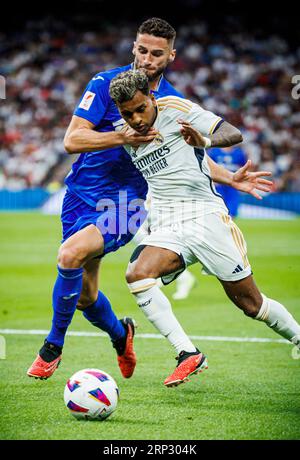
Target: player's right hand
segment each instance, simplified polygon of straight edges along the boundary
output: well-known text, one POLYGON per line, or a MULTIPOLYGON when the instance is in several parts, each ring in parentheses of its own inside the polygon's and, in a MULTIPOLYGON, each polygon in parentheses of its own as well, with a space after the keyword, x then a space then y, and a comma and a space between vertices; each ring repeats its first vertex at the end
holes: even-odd
POLYGON ((126 144, 136 148, 141 144, 148 143, 152 142, 158 133, 158 131, 151 127, 146 134, 141 134, 136 131, 132 128, 130 126, 126 125, 121 131, 122 134, 124 138, 124 144, 126 144))

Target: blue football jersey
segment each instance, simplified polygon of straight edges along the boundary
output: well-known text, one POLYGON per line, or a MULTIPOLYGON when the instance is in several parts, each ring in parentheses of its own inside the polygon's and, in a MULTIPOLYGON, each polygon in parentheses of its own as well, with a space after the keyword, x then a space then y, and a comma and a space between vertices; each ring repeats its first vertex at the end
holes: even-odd
MULTIPOLYGON (((147 192, 147 184, 142 175, 135 167, 123 146, 94 152, 83 152, 73 164, 72 168, 65 180, 68 189, 94 208, 100 199, 109 198, 117 204, 119 200, 119 191, 126 191, 128 201, 137 198, 145 199, 147 192)), ((95 125, 94 131, 103 132, 113 131, 121 118, 118 109, 109 94, 110 81, 118 74, 132 68, 132 64, 96 74, 88 84, 73 114, 83 118, 95 125)), ((183 97, 162 75, 156 90, 152 92, 156 98, 172 95, 183 97)))
MULTIPOLYGON (((208 150, 209 156, 218 164, 222 165, 227 169, 233 172, 237 171, 241 167, 247 162, 247 158, 246 154, 242 148, 238 146, 234 146, 231 150, 225 150, 221 148, 212 148, 208 150)), ((229 214, 233 217, 237 216, 238 211, 239 201, 239 192, 235 189, 227 185, 217 184, 216 187, 217 192, 221 194, 229 211, 229 214)))
POLYGON ((234 172, 241 167, 247 162, 247 158, 246 154, 242 148, 238 146, 233 146, 230 150, 219 148, 211 148, 208 152, 209 156, 217 163, 223 166, 233 172, 234 172))

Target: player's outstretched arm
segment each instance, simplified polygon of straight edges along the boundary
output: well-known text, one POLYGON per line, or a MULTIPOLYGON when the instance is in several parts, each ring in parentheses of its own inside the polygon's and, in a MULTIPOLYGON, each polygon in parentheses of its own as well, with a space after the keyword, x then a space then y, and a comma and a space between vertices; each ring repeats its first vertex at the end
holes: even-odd
POLYGON ((145 143, 151 142, 154 138, 157 132, 153 130, 148 131, 147 135, 142 135, 133 130, 124 129, 120 131, 102 132, 94 131, 95 125, 83 118, 73 115, 72 119, 64 137, 64 146, 67 153, 72 154, 94 151, 99 151, 99 150, 112 148, 127 144, 134 146, 145 143))
POLYGON ((256 191, 257 190, 266 192, 270 192, 273 185, 273 182, 263 178, 264 177, 273 175, 268 171, 264 171, 252 172, 248 170, 251 168, 251 160, 248 160, 246 164, 234 173, 233 173, 222 166, 214 162, 211 158, 207 156, 207 160, 209 165, 213 181, 222 184, 228 185, 240 191, 251 194, 253 196, 258 199, 263 199, 256 191))

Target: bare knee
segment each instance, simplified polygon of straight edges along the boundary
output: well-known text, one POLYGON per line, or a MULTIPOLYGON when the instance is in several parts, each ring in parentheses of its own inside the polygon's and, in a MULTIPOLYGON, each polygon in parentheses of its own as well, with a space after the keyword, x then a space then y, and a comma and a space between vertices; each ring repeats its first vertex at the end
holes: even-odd
POLYGON ((127 268, 126 275, 126 279, 127 283, 133 283, 133 282, 149 278, 154 278, 156 279, 158 277, 156 272, 152 270, 143 264, 129 264, 127 268))
POLYGON ((62 268, 78 268, 82 267, 85 258, 85 254, 83 250, 75 246, 66 246, 62 245, 59 250, 58 255, 58 265, 62 268))

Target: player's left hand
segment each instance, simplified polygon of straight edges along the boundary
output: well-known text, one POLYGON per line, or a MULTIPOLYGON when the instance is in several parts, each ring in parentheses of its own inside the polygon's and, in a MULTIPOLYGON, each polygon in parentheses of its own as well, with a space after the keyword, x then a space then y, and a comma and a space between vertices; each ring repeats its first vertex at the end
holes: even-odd
POLYGON ((204 148, 206 144, 206 142, 203 136, 195 128, 194 129, 190 123, 182 119, 178 119, 177 121, 181 126, 181 127, 180 131, 186 143, 194 147, 200 147, 204 148))
POLYGON ((258 190, 266 192, 270 192, 273 185, 273 181, 261 178, 264 176, 271 176, 272 172, 266 171, 250 172, 249 170, 251 166, 251 160, 248 160, 246 164, 235 172, 232 177, 232 181, 231 186, 240 191, 248 193, 261 201, 262 197, 254 190, 258 190))

